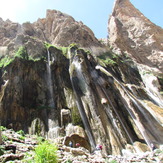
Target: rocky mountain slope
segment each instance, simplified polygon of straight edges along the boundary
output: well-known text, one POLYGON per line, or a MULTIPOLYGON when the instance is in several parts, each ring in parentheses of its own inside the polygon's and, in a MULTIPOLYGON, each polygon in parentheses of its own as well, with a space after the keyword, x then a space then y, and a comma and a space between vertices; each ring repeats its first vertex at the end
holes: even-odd
MULTIPOLYGON (((23 37, 24 35, 39 39, 46 42, 60 46, 69 46, 69 44, 74 43, 74 42, 79 44, 84 47, 99 46, 100 46, 100 44, 96 38, 91 30, 81 22, 79 22, 75 21, 72 17, 59 11, 55 10, 47 10, 46 17, 47 18, 39 19, 35 22, 33 24, 29 22, 24 23, 21 25, 17 23, 11 22, 10 20, 4 21, 0 18, 0 45, 3 46, 9 46, 14 43, 16 47, 17 44, 17 39, 19 39, 19 37, 23 37)), ((22 43, 23 44, 24 44, 23 39, 21 43, 20 41, 18 44, 22 43)))
POLYGON ((116 0, 114 8, 108 24, 109 40, 110 45, 114 47, 115 49, 119 49, 122 52, 124 52, 131 56, 137 62, 146 65, 151 69, 152 68, 157 72, 162 74, 163 70, 163 30, 161 27, 157 26, 154 24, 148 19, 138 10, 131 4, 129 0, 116 0))
MULTIPOLYGON (((137 59, 141 53, 137 50, 130 51, 130 43, 126 42, 126 38, 131 39, 127 34, 120 38, 121 44, 114 39, 120 36, 115 33, 115 37, 110 31, 110 42, 112 48, 101 45, 94 36, 90 29, 81 23, 76 22, 73 18, 58 11, 47 11, 46 19, 40 19, 36 22, 32 24, 28 23, 21 25, 8 21, 1 20, 0 38, 0 83, 1 87, 0 94, 0 119, 2 125, 15 130, 22 130, 26 133, 39 135, 53 140, 65 136, 66 140, 62 143, 68 146, 71 141, 74 147, 77 142, 91 152, 95 150, 97 143, 103 146, 103 155, 111 154, 116 155, 123 154, 124 149, 131 153, 143 152, 159 148, 163 143, 163 129, 162 125, 163 121, 163 98, 162 94, 163 90, 163 80, 161 72, 161 68, 154 65, 157 62, 161 66, 160 55, 155 63, 152 59, 149 65, 147 58, 141 61, 137 59), (147 68, 150 64, 152 70, 147 68), (115 49, 121 49, 120 53, 115 49), (69 127, 71 122, 73 125, 69 127)), ((125 3, 130 3, 126 0, 120 0, 116 2, 110 21, 110 26, 113 19, 119 22, 118 17, 119 15, 125 19, 121 13, 121 5, 125 3)), ((144 37, 138 37, 142 43, 142 49, 148 50, 152 49, 151 44, 146 45, 149 49, 144 45, 144 37)), ((139 12, 131 5, 126 5, 125 11, 139 12)), ((123 29, 119 30, 113 20, 114 27, 110 27, 109 31, 115 30, 122 34, 123 29)), ((130 30, 130 26, 127 27, 124 20, 120 26, 130 30)), ((157 48, 153 43, 153 51, 157 48)), ((158 51, 160 51, 160 47, 158 44, 158 51)), ((143 36, 146 32, 150 31, 144 31, 143 36)), ((139 29, 138 25, 135 29, 139 29)), ((159 44, 159 38, 157 43, 159 44)))

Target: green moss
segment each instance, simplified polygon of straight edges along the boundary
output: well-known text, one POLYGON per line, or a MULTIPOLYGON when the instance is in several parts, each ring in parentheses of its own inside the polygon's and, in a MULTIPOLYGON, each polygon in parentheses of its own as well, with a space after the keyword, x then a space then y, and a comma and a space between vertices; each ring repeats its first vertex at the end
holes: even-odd
POLYGON ((79 46, 75 43, 73 43, 69 45, 69 48, 73 48, 78 49, 79 46))
POLYGON ((41 132, 41 127, 40 122, 37 118, 35 126, 35 131, 37 136, 40 136, 41 132))
POLYGON ((3 146, 0 145, 0 156, 4 154, 5 150, 3 146))
POLYGON ((21 48, 20 46, 17 52, 16 51, 15 57, 16 57, 28 60, 29 58, 28 54, 25 47, 21 46, 21 48))
POLYGON ((18 130, 20 131, 15 132, 22 136, 25 136, 25 134, 23 130, 18 130))
POLYGON ((29 55, 29 60, 32 61, 37 62, 41 60, 46 61, 46 57, 43 56, 39 58, 34 58, 30 56, 29 55))
POLYGON ((13 62, 14 59, 7 56, 3 58, 0 60, 0 68, 5 67, 13 62))
POLYGON ((3 126, 0 126, 0 130, 3 131, 7 130, 7 128, 3 126))
POLYGON ((72 111, 72 121, 73 125, 77 125, 83 127, 83 123, 78 110, 77 108, 73 108, 72 111))
POLYGON ((101 55, 97 56, 97 59, 100 65, 105 66, 109 65, 113 66, 113 65, 117 64, 119 56, 109 51, 105 53, 104 53, 101 55))
POLYGON ((2 135, 2 140, 3 142, 9 140, 9 139, 6 135, 2 135))
POLYGON ((51 47, 55 47, 55 46, 49 43, 45 42, 44 44, 47 49, 49 49, 51 47))

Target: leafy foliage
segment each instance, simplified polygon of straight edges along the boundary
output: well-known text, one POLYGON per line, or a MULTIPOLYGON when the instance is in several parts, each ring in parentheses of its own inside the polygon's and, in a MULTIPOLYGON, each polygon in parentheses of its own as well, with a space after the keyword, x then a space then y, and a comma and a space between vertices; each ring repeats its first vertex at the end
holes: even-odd
POLYGON ((14 59, 7 56, 5 57, 0 60, 0 69, 2 67, 6 67, 8 65, 13 62, 14 59))
POLYGON ((7 128, 3 126, 0 126, 0 130, 3 131, 5 131, 7 128))
POLYGON ((0 156, 4 154, 4 150, 5 151, 3 146, 0 145, 0 156))
POLYGON ((3 142, 9 140, 7 136, 6 135, 2 135, 2 140, 3 142))
POLYGON ((58 161, 57 152, 57 148, 54 144, 50 144, 50 143, 46 141, 38 145, 35 149, 35 154, 34 159, 36 163, 57 163, 58 161))
POLYGON ((109 51, 105 53, 104 53, 101 55, 97 56, 98 62, 103 66, 111 65, 112 66, 116 64, 117 64, 117 62, 118 56, 115 54, 109 51))
POLYGON ((83 127, 82 119, 81 118, 79 112, 77 108, 73 108, 72 113, 72 121, 73 125, 77 125, 83 127))
POLYGON ((21 46, 16 53, 15 56, 16 57, 28 60, 29 59, 28 54, 25 48, 26 47, 21 46))
POLYGON ((23 130, 20 130, 16 132, 22 136, 25 136, 25 134, 23 130))

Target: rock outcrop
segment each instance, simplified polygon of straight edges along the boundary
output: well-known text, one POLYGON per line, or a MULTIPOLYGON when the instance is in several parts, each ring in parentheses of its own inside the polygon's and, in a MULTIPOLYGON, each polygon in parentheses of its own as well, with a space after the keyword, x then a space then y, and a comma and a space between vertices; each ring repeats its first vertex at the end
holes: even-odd
POLYGON ((137 62, 148 66, 151 68, 157 68, 162 74, 163 70, 163 30, 161 27, 157 26, 154 24, 148 19, 138 10, 131 4, 129 0, 116 0, 115 3, 112 14, 109 20, 108 30, 109 32, 109 39, 110 45, 116 49, 118 49, 122 52, 126 53, 130 56, 137 62))
MULTIPOLYGON (((47 10, 46 18, 40 19, 39 19, 35 22, 33 24, 29 22, 24 23, 21 25, 17 23, 14 23, 8 20, 4 22, 1 18, 0 21, 1 26, 0 29, 0 46, 7 46, 12 43, 18 44, 16 43, 14 39, 21 36, 18 35, 32 36, 30 37, 36 38, 40 40, 45 41, 54 45, 63 46, 69 46, 69 44, 74 43, 80 44, 81 46, 86 47, 97 46, 101 46, 100 42, 96 39, 93 33, 90 28, 89 28, 81 22, 79 22, 75 21, 72 17, 59 11, 55 10, 47 10)), ((23 45, 23 42, 19 42, 19 44, 22 43, 23 45)))

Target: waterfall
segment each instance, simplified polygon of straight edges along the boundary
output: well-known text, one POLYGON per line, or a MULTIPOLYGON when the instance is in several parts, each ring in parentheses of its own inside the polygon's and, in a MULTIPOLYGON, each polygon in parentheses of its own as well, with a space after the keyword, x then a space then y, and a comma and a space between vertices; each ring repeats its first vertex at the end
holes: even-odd
POLYGON ((47 84, 49 92, 49 106, 52 108, 54 108, 55 104, 54 103, 53 92, 52 77, 51 70, 51 66, 50 53, 48 49, 47 50, 48 57, 47 70, 47 84))
POLYGON ((105 80, 101 77, 98 75, 97 71, 93 70, 91 71, 91 75, 93 79, 93 80, 97 82, 98 86, 96 85, 98 92, 100 91, 101 93, 101 90, 104 95, 104 98, 108 98, 107 99, 109 102, 109 104, 104 105, 104 108, 106 113, 110 120, 111 118, 112 122, 112 123, 114 127, 121 137, 123 138, 123 136, 120 129, 119 128, 117 124, 117 119, 114 117, 113 112, 114 111, 114 112, 116 115, 123 128, 127 135, 131 143, 133 143, 132 137, 130 135, 127 128, 126 127, 124 123, 120 117, 120 116, 117 111, 112 102, 108 96, 107 92, 105 88, 102 86, 105 84, 105 80), (113 111, 112 112, 111 107, 113 110, 113 111))
POLYGON ((160 85, 156 76, 153 76, 155 75, 151 73, 151 70, 144 66, 140 65, 138 65, 138 68, 143 82, 145 86, 145 89, 150 99, 154 101, 155 103, 156 104, 161 107, 163 107, 163 99, 160 94, 158 89, 160 86, 160 85))
POLYGON ((57 137, 55 136, 59 134, 57 134, 58 132, 58 127, 57 129, 58 124, 58 120, 56 114, 55 104, 53 96, 54 93, 53 88, 52 80, 51 65, 50 53, 48 49, 47 48, 48 60, 48 61, 46 65, 47 67, 47 85, 49 92, 49 98, 48 105, 50 108, 48 120, 48 129, 49 127, 48 136, 47 134, 48 138, 52 138, 57 137))
MULTIPOLYGON (((134 108, 126 106, 126 108, 130 115, 134 121, 139 130, 144 138, 144 139, 150 148, 151 148, 151 144, 157 143, 154 141, 159 141, 157 142, 162 143, 163 141, 161 132, 157 132, 156 126, 163 127, 156 121, 152 122, 151 119, 152 117, 152 120, 155 120, 153 116, 153 115, 149 114, 151 113, 149 112, 142 107, 134 97, 133 95, 129 93, 127 89, 110 73, 102 67, 98 65, 96 68, 97 69, 101 70, 102 72, 109 76, 112 76, 117 84, 119 85, 124 92, 129 98, 131 100, 138 110, 135 110, 134 108), (146 124, 143 124, 142 121, 146 120, 146 124)), ((125 95, 125 94, 123 95, 124 97, 125 95)), ((161 129, 162 131, 162 128, 161 129)))
MULTIPOLYGON (((85 128, 86 133, 88 137, 90 144, 92 148, 93 151, 95 148, 95 142, 92 132, 91 127, 90 125, 86 114, 84 108, 80 95, 78 93, 77 87, 74 85, 76 85, 76 81, 74 80, 74 76, 71 76, 71 81, 75 95, 76 99, 77 106, 81 117, 83 123, 85 128)), ((85 89, 83 85, 85 83, 84 78, 83 74, 82 76, 81 68, 81 64, 77 61, 73 61, 70 65, 75 67, 76 76, 80 81, 78 83, 80 88, 81 86, 83 90, 84 89, 85 89)))
POLYGON ((160 95, 157 87, 153 86, 155 85, 152 83, 157 83, 157 86, 158 86, 159 85, 156 77, 150 74, 144 74, 146 75, 141 74, 142 79, 146 87, 146 92, 147 90, 148 95, 152 100, 153 98, 153 100, 158 106, 163 107, 163 99, 160 95))

